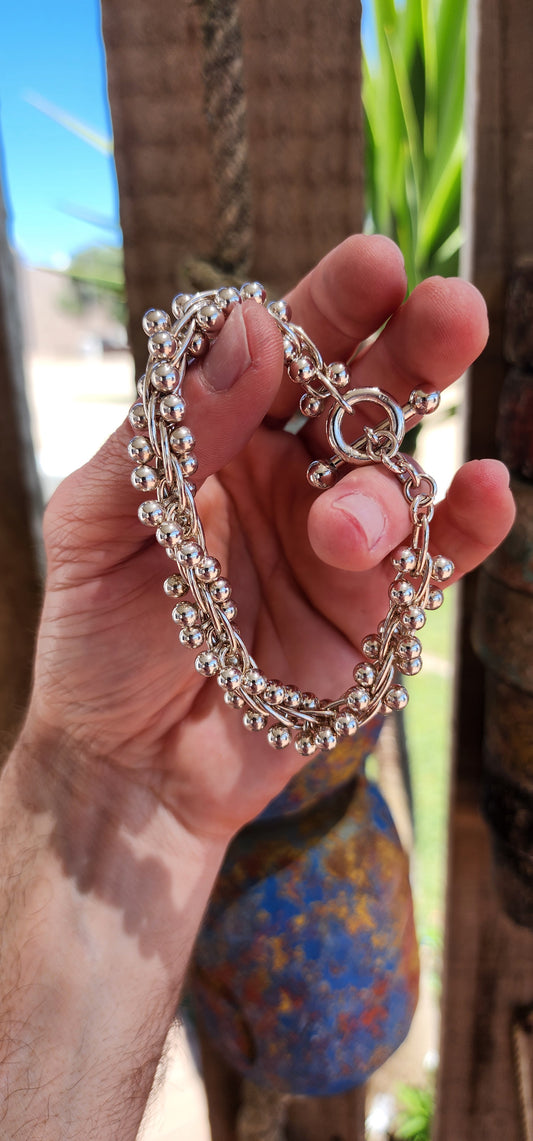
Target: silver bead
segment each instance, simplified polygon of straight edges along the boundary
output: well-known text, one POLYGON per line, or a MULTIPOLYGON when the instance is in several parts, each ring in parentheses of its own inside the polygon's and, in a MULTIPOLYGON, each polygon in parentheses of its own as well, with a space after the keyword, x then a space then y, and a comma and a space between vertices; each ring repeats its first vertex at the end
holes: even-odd
POLYGON ((384 703, 390 710, 397 711, 404 709, 407 704, 409 699, 407 691, 402 685, 393 685, 387 692, 384 698, 384 703))
MULTIPOLYGON (((190 453, 179 459, 180 468, 182 473, 186 478, 192 475, 198 470, 198 459, 191 453, 190 453)), ((192 485, 193 488, 196 485, 192 485)))
POLYGON ((370 696, 368 690, 361 687, 356 687, 348 692, 346 698, 347 703, 354 712, 360 714, 366 712, 370 703, 370 696))
POLYGON ((442 604, 444 599, 443 592, 437 588, 430 588, 425 606, 426 609, 432 611, 437 610, 442 604))
POLYGON ((171 393, 178 383, 178 375, 170 362, 164 361, 152 368, 151 379, 151 383, 156 390, 161 393, 171 393))
POLYGON ((365 656, 372 661, 378 660, 381 652, 381 639, 376 635, 372 634, 365 637, 362 643, 362 651, 365 656))
POLYGON ((138 518, 144 525, 157 527, 163 522, 165 517, 163 508, 157 500, 149 500, 143 502, 138 509, 138 518))
POLYGON ((375 678, 375 670, 371 664, 363 662, 358 664, 354 667, 353 674, 354 681, 360 686, 364 688, 369 688, 374 684, 375 678))
POLYGON ((215 336, 221 331, 224 326, 225 320, 224 313, 214 304, 210 303, 202 307, 196 314, 196 322, 201 331, 211 336, 215 336))
POLYGON ((300 699, 300 708, 306 711, 311 712, 315 710, 319 707, 319 700, 312 692, 302 692, 300 699))
POLYGON ((266 300, 266 292, 260 282, 249 282, 242 285, 240 290, 240 294, 242 301, 253 300, 260 304, 264 304, 266 300))
POLYGON ((218 579, 221 569, 219 561, 212 556, 206 554, 195 568, 195 575, 202 583, 212 583, 218 579))
POLYGON ((163 547, 176 548, 181 542, 183 535, 183 529, 176 523, 172 521, 166 521, 159 526, 156 532, 156 539, 163 547))
POLYGON ((209 345, 209 341, 207 337, 199 331, 193 335, 187 350, 191 357, 195 358, 199 358, 206 354, 209 345))
POLYGON ((295 738, 295 750, 301 755, 308 758, 314 755, 317 750, 317 746, 314 735, 310 733, 302 732, 295 738))
POLYGON ((408 580, 400 578, 392 583, 389 589, 389 596, 392 602, 402 605, 410 606, 415 596, 415 591, 413 586, 408 580))
POLYGON ((326 371, 329 380, 338 388, 342 390, 346 388, 350 381, 350 374, 345 364, 341 362, 333 362, 328 366, 326 371))
POLYGON ((285 695, 283 704, 290 709, 300 709, 301 695, 299 690, 293 687, 285 687, 285 695))
POLYGON ((235 306, 241 304, 241 297, 239 291, 234 287, 230 286, 219 289, 217 293, 217 304, 220 309, 227 314, 231 312, 235 306))
POLYGON ((204 634, 201 629, 192 627, 193 628, 183 627, 179 633, 179 639, 182 645, 193 649, 197 649, 204 643, 204 634))
POLYGON ((172 612, 172 618, 177 623, 187 627, 195 627, 200 619, 200 614, 198 606, 193 602, 181 602, 176 605, 172 612))
POLYGON ((187 541, 181 545, 178 554, 178 559, 181 564, 188 567, 194 567, 198 565, 204 553, 201 547, 196 543, 192 541, 187 541))
POLYGON ((142 436, 136 434, 130 441, 128 448, 128 452, 131 459, 145 465, 153 456, 153 451, 151 446, 149 440, 142 436))
POLYGON ((422 669, 422 660, 420 657, 416 657, 398 664, 399 668, 404 675, 409 676, 416 676, 422 669))
POLYGON ((178 423, 183 417, 185 410, 185 403, 182 397, 175 393, 171 393, 163 397, 159 404, 159 410, 161 415, 165 421, 173 423, 178 423))
POLYGON ((172 303, 172 311, 175 317, 179 319, 183 314, 188 303, 192 300, 192 295, 185 292, 181 292, 174 296, 172 303))
POLYGON ((219 604, 220 610, 224 613, 229 622, 233 622, 237 616, 238 611, 236 605, 232 599, 228 599, 219 604))
POLYGON ((242 708, 246 702, 244 700, 238 693, 227 690, 224 694, 224 700, 227 705, 232 706, 238 708, 242 708))
POLYGON ((177 574, 172 574, 163 583, 165 593, 171 598, 180 597, 187 593, 189 589, 188 583, 185 582, 181 576, 177 574))
POLYGON ((149 339, 148 344, 148 350, 150 354, 157 357, 170 358, 176 355, 178 350, 177 342, 170 332, 166 331, 155 332, 149 339))
POLYGON ((219 666, 218 659, 215 654, 210 651, 204 651, 197 656, 195 660, 195 668, 203 676, 208 677, 212 677, 217 673, 219 666))
POLYGON ((358 726, 356 718, 350 713, 346 712, 342 712, 337 717, 334 724, 334 729, 338 736, 352 736, 357 732, 358 726))
POLYGON ((425 415, 436 411, 439 406, 441 397, 439 391, 434 391, 430 393, 426 393, 422 390, 413 390, 409 397, 409 405, 420 415, 425 415))
POLYGON ((140 491, 147 492, 154 490, 158 481, 156 473, 153 468, 143 465, 134 469, 131 475, 131 481, 134 488, 140 491))
POLYGON ((396 650, 398 656, 405 659, 410 660, 419 656, 422 648, 419 639, 414 636, 405 636, 397 643, 396 650))
POLYGON ((320 460, 315 460, 309 466, 307 472, 307 481, 314 487, 320 490, 326 489, 334 485, 335 481, 335 470, 326 461, 320 460))
POLYGON ((250 669, 243 675, 242 686, 245 691, 253 695, 261 694, 266 688, 267 680, 261 672, 257 669, 250 669))
POLYGON ((172 450, 178 457, 184 456, 191 451, 195 443, 195 438, 190 429, 185 425, 180 425, 174 429, 169 438, 169 443, 172 450))
POLYGON ((319 750, 326 750, 330 751, 335 748, 337 741, 336 734, 327 725, 322 728, 318 729, 315 735, 315 740, 319 750))
POLYGON ((314 418, 319 416, 323 412, 324 406, 324 401, 320 398, 311 393, 304 393, 300 399, 299 405, 301 413, 309 418, 314 418))
POLYGON ((408 630, 417 630, 422 628, 427 620, 422 609, 416 606, 410 606, 402 613, 401 618, 402 623, 408 630))
POLYGON ((267 310, 276 317, 285 322, 290 322, 292 314, 290 305, 285 300, 281 299, 270 302, 267 307, 267 310))
POLYGON ((145 391, 146 377, 146 373, 143 373, 139 378, 136 384, 136 389, 137 393, 141 399, 144 397, 145 391))
POLYGON ((240 686, 242 678, 242 673, 236 666, 228 666, 221 671, 218 677, 218 684, 223 688, 229 690, 235 690, 240 686))
POLYGON ((243 717, 243 726, 250 731, 258 731, 262 730, 266 727, 268 718, 264 715, 254 710, 247 710, 243 717))
POLYGON ((282 704, 285 697, 285 688, 278 680, 269 680, 264 691, 263 696, 265 702, 270 705, 275 706, 282 704))
POLYGON ((275 748, 280 750, 283 749, 289 745, 291 741, 291 731, 286 727, 278 724, 271 727, 268 732, 267 737, 269 744, 275 748))
POLYGON ((411 548, 405 547, 398 551, 392 558, 392 563, 395 568, 405 573, 410 573, 415 570, 417 563, 417 554, 411 548))
POLYGON ((289 364, 289 376, 296 382, 306 386, 313 378, 316 374, 316 370, 315 366, 310 358, 305 356, 300 356, 289 364))
POLYGON ((219 604, 228 600, 231 595, 231 587, 229 582, 224 578, 220 578, 210 586, 210 592, 211 597, 215 603, 219 604))
POLYGON ((448 580, 453 574, 455 569, 454 564, 451 560, 443 556, 438 556, 433 560, 432 577, 435 581, 441 582, 448 580))
POLYGON ((142 321, 142 326, 145 333, 149 336, 156 332, 169 330, 171 322, 168 313, 161 309, 152 308, 145 312, 142 321))
POLYGON ((299 356, 300 352, 300 348, 290 336, 286 334, 283 339, 283 345, 284 359, 286 366, 287 366, 299 356))
POLYGON ((130 409, 128 416, 131 425, 134 430, 141 432, 147 430, 148 424, 146 414, 142 402, 136 402, 130 409))

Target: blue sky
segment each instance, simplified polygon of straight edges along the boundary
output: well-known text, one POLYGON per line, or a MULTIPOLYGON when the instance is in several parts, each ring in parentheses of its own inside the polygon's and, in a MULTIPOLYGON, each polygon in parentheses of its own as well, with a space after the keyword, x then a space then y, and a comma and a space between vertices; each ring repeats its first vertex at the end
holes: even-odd
MULTIPOLYGON (((121 241, 119 232, 93 225, 71 215, 70 210, 84 212, 117 222, 118 213, 116 182, 112 159, 99 152, 36 109, 27 98, 36 94, 103 135, 111 136, 105 77, 105 62, 100 33, 100 0, 22 0, 9 6, 8 34, 0 38, 0 129, 2 141, 4 191, 7 201, 11 241, 24 259, 32 264, 62 266, 75 251, 93 243, 121 241)), ((363 35, 369 40, 370 0, 363 0, 363 35)))

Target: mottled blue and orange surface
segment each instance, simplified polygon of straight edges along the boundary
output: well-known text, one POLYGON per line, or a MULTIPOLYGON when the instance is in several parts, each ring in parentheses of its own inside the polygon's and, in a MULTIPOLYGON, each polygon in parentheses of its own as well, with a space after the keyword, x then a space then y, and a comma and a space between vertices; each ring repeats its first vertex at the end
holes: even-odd
POLYGON ((363 1082, 403 1040, 410 1024, 418 992, 418 961, 407 863, 388 810, 378 789, 365 780, 361 766, 374 741, 368 732, 306 766, 261 817, 237 836, 227 854, 199 937, 191 970, 190 989, 199 1013, 214 1044, 235 1068, 259 1083, 295 1093, 327 1096, 363 1082))

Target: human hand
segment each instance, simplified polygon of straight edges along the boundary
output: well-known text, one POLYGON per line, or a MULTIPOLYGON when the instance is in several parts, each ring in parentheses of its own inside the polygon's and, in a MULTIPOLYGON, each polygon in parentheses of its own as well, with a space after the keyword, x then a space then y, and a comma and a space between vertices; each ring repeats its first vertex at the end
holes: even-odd
MULTIPOLYGON (((278 793, 303 761, 291 748, 275 754, 261 734, 247 734, 238 715, 224 705, 219 687, 194 671, 194 654, 180 645, 161 584, 173 567, 136 517, 140 498, 130 485, 126 446, 132 430, 123 424, 92 461, 65 481, 48 506, 45 527, 49 572, 38 650, 34 691, 27 724, 29 732, 68 741, 84 765, 97 755, 109 772, 139 786, 193 834, 226 840, 278 793)), ((279 429, 297 406, 299 390, 282 375, 282 341, 269 315, 252 302, 233 313, 206 359, 187 374, 187 421, 198 440, 199 476, 203 483, 197 499, 210 553, 217 556, 234 589, 242 635, 265 674, 325 697, 345 690, 362 640, 386 614, 392 572, 389 555, 410 533, 408 509, 399 484, 376 466, 352 469, 333 489, 318 495, 304 481, 308 459, 329 454, 321 425, 310 423, 297 438, 279 429)), ((354 237, 333 251, 290 295, 294 322, 303 326, 327 360, 351 358, 358 344, 390 319, 378 340, 353 363, 351 387, 380 386, 403 404, 414 387, 444 388, 459 376, 484 347, 487 330, 485 306, 478 293, 464 281, 432 279, 419 286, 404 304, 405 276, 399 251, 387 239, 354 237)), ((494 460, 468 463, 457 475, 432 524, 432 550, 454 559, 457 577, 474 567, 500 542, 512 522, 513 510, 506 470, 494 460)))

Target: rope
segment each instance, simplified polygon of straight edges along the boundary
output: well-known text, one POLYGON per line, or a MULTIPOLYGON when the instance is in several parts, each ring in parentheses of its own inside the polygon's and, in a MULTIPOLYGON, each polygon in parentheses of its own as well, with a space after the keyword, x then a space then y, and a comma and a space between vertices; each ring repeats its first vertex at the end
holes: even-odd
POLYGON ((195 290, 211 288, 228 282, 228 275, 238 281, 249 275, 252 255, 251 199, 246 130, 246 102, 243 79, 242 35, 238 0, 195 0, 201 12, 204 50, 205 111, 210 134, 214 176, 217 198, 217 221, 215 245, 212 262, 190 257, 184 268, 189 283, 195 290))

